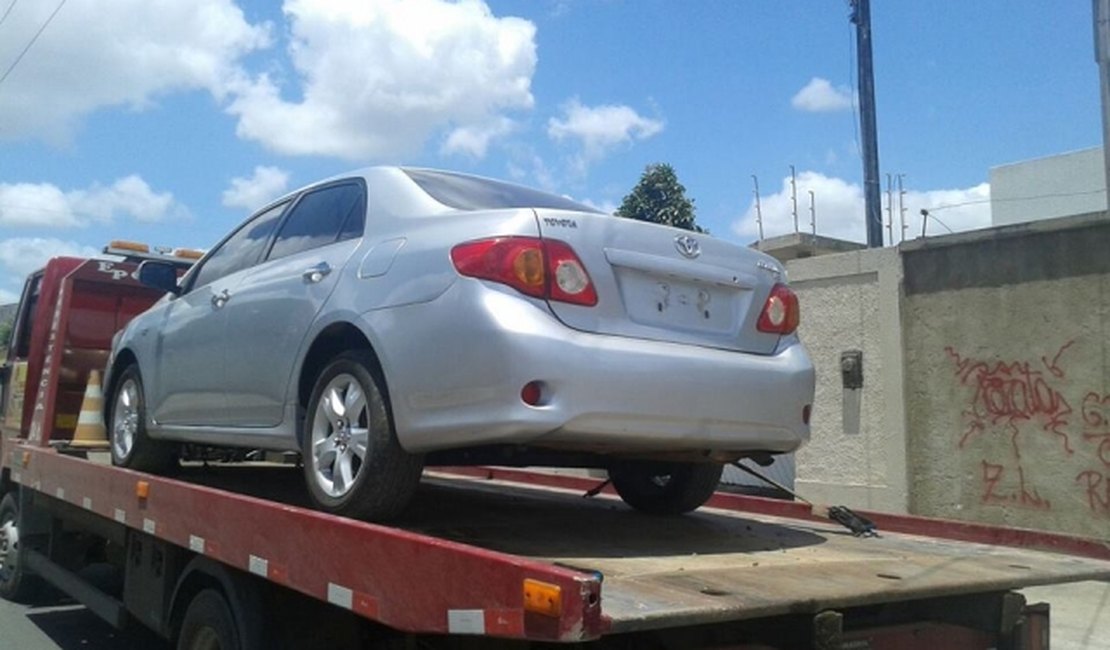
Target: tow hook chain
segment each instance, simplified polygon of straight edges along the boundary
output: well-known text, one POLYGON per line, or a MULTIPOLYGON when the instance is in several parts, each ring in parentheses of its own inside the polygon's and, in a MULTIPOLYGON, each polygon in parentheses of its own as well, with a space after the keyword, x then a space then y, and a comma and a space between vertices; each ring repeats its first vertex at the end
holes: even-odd
POLYGON ((870 520, 844 506, 820 506, 801 496, 793 490, 764 475, 760 472, 737 461, 729 464, 790 495, 797 500, 809 505, 815 514, 824 511, 827 518, 847 528, 855 537, 879 537, 875 524, 870 520))

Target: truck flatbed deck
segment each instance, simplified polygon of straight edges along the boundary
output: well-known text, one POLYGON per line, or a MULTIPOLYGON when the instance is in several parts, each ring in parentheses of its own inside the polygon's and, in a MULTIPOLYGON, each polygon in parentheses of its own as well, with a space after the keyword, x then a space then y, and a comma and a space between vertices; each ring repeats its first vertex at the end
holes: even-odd
POLYGON ((186 467, 175 479, 154 477, 65 456, 47 448, 22 447, 27 463, 12 479, 41 492, 146 532, 399 629, 425 633, 461 633, 580 642, 606 635, 790 616, 901 603, 927 607, 929 601, 1033 586, 1087 580, 1110 580, 1110 561, 899 533, 861 540, 832 524, 743 510, 737 507, 707 508, 683 517, 659 518, 636 513, 608 495, 586 500, 580 491, 527 483, 529 472, 506 472, 513 481, 429 470, 410 513, 390 528, 304 510, 303 484, 297 467, 268 465, 217 465, 186 467), (563 600, 558 618, 539 617, 521 608, 520 583, 528 577, 562 587, 563 600), (147 497, 137 498, 134 485, 144 483, 147 497))

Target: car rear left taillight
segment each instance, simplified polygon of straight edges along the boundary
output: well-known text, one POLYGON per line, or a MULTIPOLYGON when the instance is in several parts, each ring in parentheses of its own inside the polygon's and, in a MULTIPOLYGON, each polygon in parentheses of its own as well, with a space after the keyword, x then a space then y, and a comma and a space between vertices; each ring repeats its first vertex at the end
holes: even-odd
POLYGON ((800 320, 800 312, 798 299, 795 293, 784 284, 779 283, 773 287, 767 299, 757 322, 757 329, 762 332, 784 335, 792 334, 798 327, 800 320))
POLYGON ((597 305, 597 293, 584 266, 569 244, 556 240, 527 237, 497 237, 458 244, 451 251, 452 262, 459 274, 506 284, 527 295, 544 299, 587 306, 597 305))

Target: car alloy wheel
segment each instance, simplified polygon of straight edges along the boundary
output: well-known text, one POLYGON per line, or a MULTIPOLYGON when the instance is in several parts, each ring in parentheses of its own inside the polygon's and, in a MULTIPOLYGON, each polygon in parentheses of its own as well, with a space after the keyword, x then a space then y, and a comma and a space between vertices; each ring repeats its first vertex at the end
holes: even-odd
POLYGON ((367 399, 357 378, 349 374, 343 373, 336 376, 328 383, 318 401, 312 422, 312 448, 315 478, 319 486, 329 497, 342 497, 349 492, 363 467, 366 459, 370 432, 370 419, 367 399))
POLYGON ((113 464, 137 470, 158 473, 172 472, 178 466, 178 452, 176 446, 163 440, 152 439, 148 436, 146 428, 143 383, 137 365, 131 365, 123 368, 111 399, 112 409, 109 415, 109 437, 113 464))
POLYGON ((399 444, 393 426, 383 377, 372 353, 366 350, 351 350, 336 355, 320 372, 305 407, 301 443, 305 479, 311 499, 318 508, 332 514, 376 521, 384 521, 400 515, 412 499, 420 480, 423 464, 423 456, 408 453, 399 444))
POLYGON ((116 394, 116 398, 112 413, 112 444, 116 457, 122 459, 128 458, 132 454, 140 416, 139 406, 140 400, 137 383, 130 376, 122 384, 116 394))

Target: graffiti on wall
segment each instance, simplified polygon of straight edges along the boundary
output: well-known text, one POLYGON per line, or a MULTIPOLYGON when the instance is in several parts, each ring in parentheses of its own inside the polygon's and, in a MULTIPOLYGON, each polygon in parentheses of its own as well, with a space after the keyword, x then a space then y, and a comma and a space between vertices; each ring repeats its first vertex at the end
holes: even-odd
POLYGON ((1105 395, 1095 392, 1090 392, 1084 397, 1081 408, 1083 423, 1082 437, 1084 442, 1093 447, 1095 457, 1101 467, 1084 469, 1076 477, 1076 481, 1085 492, 1089 509, 1094 513, 1110 514, 1110 395, 1105 395))
POLYGON ((1110 396, 1092 391, 1079 391, 1077 398, 1068 373, 1069 354, 1077 341, 1069 340, 1049 354, 1022 359, 981 359, 965 356, 951 346, 944 350, 953 364, 955 377, 965 390, 966 398, 961 411, 962 427, 956 447, 964 453, 978 454, 979 499, 982 504, 1025 508, 1035 510, 1052 510, 1054 504, 1042 494, 1045 490, 1038 478, 1059 482, 1058 476, 1039 477, 1037 472, 1047 452, 1069 461, 1077 470, 1073 487, 1093 514, 1110 515, 1110 396), (1034 445, 1038 452, 1031 455, 1030 450, 1034 445))

